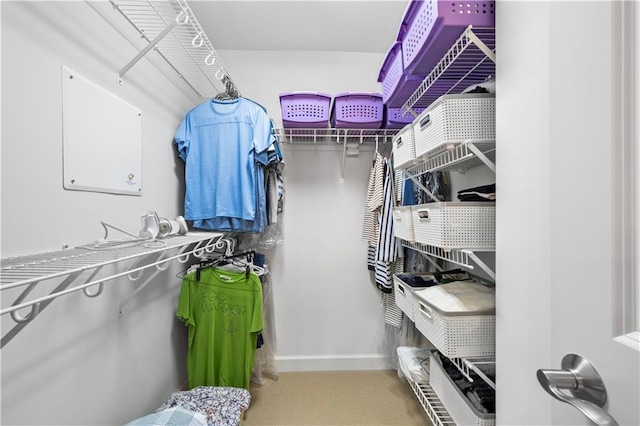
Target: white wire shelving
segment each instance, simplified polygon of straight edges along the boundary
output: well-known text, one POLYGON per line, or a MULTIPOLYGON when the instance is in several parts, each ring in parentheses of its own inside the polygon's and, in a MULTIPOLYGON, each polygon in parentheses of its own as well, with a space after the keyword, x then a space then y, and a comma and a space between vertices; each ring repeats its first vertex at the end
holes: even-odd
MULTIPOLYGON (((402 246, 409 248, 425 255, 427 259, 431 261, 431 258, 437 258, 469 269, 474 270, 476 265, 480 268, 495 282, 495 272, 474 253, 477 251, 493 252, 495 250, 481 250, 455 249, 447 250, 442 248, 421 243, 413 242, 405 240, 401 240, 402 246)), ((441 267, 437 263, 432 262, 440 271, 441 267)))
POLYGON ((428 383, 419 383, 407 378, 408 383, 434 426, 456 426, 453 420, 443 404, 428 383))
POLYGON ((419 158, 399 169, 403 171, 409 176, 416 177, 429 172, 440 171, 455 171, 464 172, 472 168, 485 165, 495 173, 495 140, 469 140, 460 143, 447 146, 445 150, 436 154, 429 155, 426 159, 419 158))
POLYGON ((474 27, 469 25, 447 52, 402 106, 402 110, 417 116, 413 108, 427 108, 442 95, 453 93, 460 93, 469 86, 480 83, 495 75, 495 28, 474 27))
POLYGON ((491 379, 485 370, 488 368, 495 372, 495 357, 490 357, 451 358, 450 359, 453 363, 469 381, 475 381, 471 376, 471 371, 474 372, 493 389, 495 390, 495 381, 491 379))
POLYGON ((278 140, 281 144, 302 145, 333 144, 342 145, 341 181, 344 181, 345 167, 347 156, 357 156, 359 153, 359 146, 366 143, 376 145, 376 150, 379 145, 392 142, 393 138, 399 131, 399 129, 356 129, 334 128, 274 128, 274 133, 278 140))
MULTIPOLYGON (((4 335, 0 344, 1 349, 24 325, 32 320, 56 298, 82 290, 87 297, 97 297, 102 293, 105 283, 125 276, 131 281, 136 282, 142 278, 144 270, 155 267, 155 271, 142 282, 131 295, 120 303, 119 311, 154 278, 168 267, 168 262, 175 260, 181 263, 187 263, 193 254, 197 259, 231 244, 221 233, 203 232, 190 232, 185 235, 177 235, 145 242, 132 242, 123 240, 121 244, 101 245, 90 245, 70 249, 3 258, 1 262, 0 275, 0 291, 4 293, 9 290, 24 288, 8 306, 3 303, 0 315, 9 314, 17 324, 17 328, 4 335), (57 286, 47 294, 29 297, 32 292, 42 284, 53 283, 57 286), (118 266, 119 272, 113 272, 109 265, 118 266), (18 311, 29 308, 29 312, 23 315, 18 311), (100 274, 105 269, 107 273, 100 274)), ((3 302, 10 300, 3 296, 3 302)))
POLYGON ((287 144, 308 144, 331 143, 339 144, 342 143, 387 143, 392 141, 394 135, 398 133, 399 129, 354 129, 332 128, 275 128, 274 132, 280 143, 287 144))
POLYGON ((186 84, 200 97, 213 97, 217 94, 224 91, 225 87, 222 81, 225 76, 232 81, 219 56, 188 4, 185 0, 109 0, 111 4, 135 29, 148 44, 128 63, 118 73, 118 82, 143 57, 152 49, 160 55, 186 84))

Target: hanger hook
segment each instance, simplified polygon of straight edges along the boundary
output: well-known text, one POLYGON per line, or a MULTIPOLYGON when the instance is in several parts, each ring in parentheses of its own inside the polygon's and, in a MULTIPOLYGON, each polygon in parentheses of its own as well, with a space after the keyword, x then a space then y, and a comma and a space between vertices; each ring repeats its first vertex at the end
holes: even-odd
POLYGON ((215 76, 218 80, 222 80, 225 76, 224 71, 222 69, 218 69, 215 74, 215 76), (219 73, 222 73, 221 76, 218 76, 219 73))
POLYGON ((194 48, 198 48, 202 46, 204 43, 204 38, 202 37, 202 33, 198 33, 192 40, 192 44, 194 48))
POLYGON ((104 286, 104 282, 100 282, 98 285, 98 288, 95 293, 90 293, 88 289, 88 287, 83 288, 83 293, 88 297, 93 298, 98 296, 102 293, 104 286))
POLYGON ((215 64, 215 57, 213 53, 211 52, 210 52, 205 59, 205 64, 209 66, 215 64))
POLYGON ((180 11, 178 15, 176 16, 176 20, 177 24, 183 25, 187 23, 189 21, 189 17, 186 12, 186 8, 185 10, 180 11))
POLYGON ((27 314, 24 316, 20 316, 18 312, 13 310, 10 314, 13 320, 17 323, 25 323, 30 321, 39 313, 40 309, 40 303, 36 303, 36 304, 31 305, 31 311, 27 314))

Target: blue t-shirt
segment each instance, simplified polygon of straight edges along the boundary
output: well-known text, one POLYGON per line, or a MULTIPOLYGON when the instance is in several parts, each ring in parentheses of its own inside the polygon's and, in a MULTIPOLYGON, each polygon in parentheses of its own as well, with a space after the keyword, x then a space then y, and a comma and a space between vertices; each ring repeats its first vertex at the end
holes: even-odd
POLYGON ((185 220, 200 220, 221 217, 234 218, 254 221, 257 213, 256 200, 256 173, 260 172, 256 166, 256 161, 265 161, 266 152, 271 142, 271 123, 265 111, 256 104, 243 98, 229 100, 220 100, 212 99, 198 105, 189 111, 175 134, 175 141, 179 156, 185 163, 185 220))

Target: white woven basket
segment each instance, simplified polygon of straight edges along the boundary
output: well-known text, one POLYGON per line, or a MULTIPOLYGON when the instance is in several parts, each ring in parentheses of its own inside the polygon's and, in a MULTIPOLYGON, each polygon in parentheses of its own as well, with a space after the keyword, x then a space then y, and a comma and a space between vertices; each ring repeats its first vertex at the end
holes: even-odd
POLYGON ((428 108, 419 115, 413 122, 414 132, 415 156, 420 157, 432 156, 446 149, 452 149, 458 144, 468 140, 495 140, 495 94, 461 94, 459 95, 445 95, 440 97, 428 108))
POLYGON ((419 295, 419 292, 413 292, 412 297, 414 304, 413 309, 414 321, 417 329, 441 352, 449 358, 455 358, 495 355, 495 310, 478 312, 450 313, 441 311, 419 295))
POLYGON ((393 225, 394 237, 413 242, 415 241, 414 226, 412 215, 412 206, 399 206, 401 207, 394 207, 392 216, 393 220, 393 225))
POLYGON ((496 423, 495 414, 488 414, 478 411, 462 393, 449 376, 444 370, 435 353, 432 353, 430 360, 430 372, 429 383, 432 388, 440 400, 449 412, 456 425, 487 426, 494 426, 496 423))
POLYGON ((409 124, 404 127, 394 136, 392 141, 393 145, 392 147, 394 160, 394 169, 402 168, 411 164, 416 160, 416 151, 414 139, 414 131, 413 124, 409 124))
POLYGON ((421 243, 438 247, 448 250, 453 249, 479 249, 491 250, 495 249, 495 202, 441 202, 412 206, 413 228, 415 242, 421 243))

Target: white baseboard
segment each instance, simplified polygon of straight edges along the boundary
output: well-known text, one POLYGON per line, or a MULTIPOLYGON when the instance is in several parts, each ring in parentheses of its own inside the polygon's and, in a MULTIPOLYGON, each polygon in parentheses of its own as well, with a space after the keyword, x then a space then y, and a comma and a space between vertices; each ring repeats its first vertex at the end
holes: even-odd
POLYGON ((278 371, 283 372, 312 371, 343 371, 347 370, 351 371, 362 370, 382 370, 390 368, 389 363, 385 361, 384 356, 377 354, 372 354, 368 355, 331 355, 309 356, 276 356, 275 361, 278 371))

